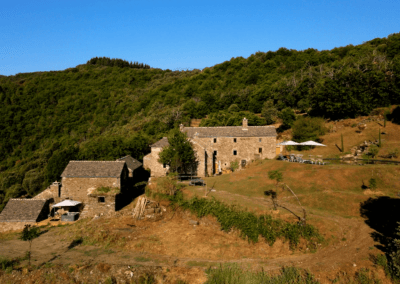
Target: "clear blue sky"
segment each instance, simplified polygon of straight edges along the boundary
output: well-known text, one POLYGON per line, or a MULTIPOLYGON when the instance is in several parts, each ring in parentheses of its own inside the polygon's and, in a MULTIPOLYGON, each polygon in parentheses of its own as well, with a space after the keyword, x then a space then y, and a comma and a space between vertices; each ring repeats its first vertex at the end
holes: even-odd
POLYGON ((159 1, 89 1, 81 0, 21 1, 2 1, 0 12, 0 75, 13 75, 17 73, 38 71, 61 70, 84 63, 92 57, 101 56, 143 62, 153 67, 165 69, 200 69, 217 64, 238 56, 246 57, 258 51, 274 51, 281 47, 302 50, 310 47, 322 50, 351 44, 356 45, 377 37, 385 37, 390 34, 400 32, 400 1, 392 0, 321 1, 317 0, 309 1, 295 0, 265 1, 196 1, 192 0, 180 1, 163 0, 159 1))

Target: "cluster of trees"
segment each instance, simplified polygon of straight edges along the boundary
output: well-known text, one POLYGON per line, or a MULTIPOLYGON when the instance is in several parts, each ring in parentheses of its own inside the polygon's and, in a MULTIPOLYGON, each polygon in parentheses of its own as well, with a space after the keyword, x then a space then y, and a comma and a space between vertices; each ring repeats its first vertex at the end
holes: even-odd
POLYGON ((87 61, 86 65, 97 65, 115 67, 125 68, 125 67, 141 69, 150 69, 149 65, 137 62, 129 62, 125 60, 119 59, 111 59, 108 57, 94 57, 87 61))
POLYGON ((45 171, 50 161, 55 165, 57 160, 80 159, 102 159, 117 158, 121 154, 130 154, 139 159, 147 150, 140 145, 133 146, 125 140, 139 133, 147 145, 156 141, 181 123, 188 124, 190 119, 208 117, 201 126, 240 125, 244 115, 251 125, 272 124, 280 117, 284 123, 281 130, 292 127, 294 120, 294 109, 306 112, 313 116, 337 119, 367 114, 374 108, 400 103, 400 34, 393 34, 386 38, 376 39, 357 46, 348 46, 322 51, 311 49, 299 51, 282 48, 274 52, 258 52, 247 58, 238 57, 203 70, 177 71, 155 69, 141 63, 130 63, 122 59, 93 58, 85 64, 62 71, 29 73, 6 77, 0 75, 0 209, 9 198, 19 196, 25 192, 31 196, 45 188, 47 183, 57 175, 59 169, 53 173, 45 171), (261 117, 254 115, 261 113, 261 117))

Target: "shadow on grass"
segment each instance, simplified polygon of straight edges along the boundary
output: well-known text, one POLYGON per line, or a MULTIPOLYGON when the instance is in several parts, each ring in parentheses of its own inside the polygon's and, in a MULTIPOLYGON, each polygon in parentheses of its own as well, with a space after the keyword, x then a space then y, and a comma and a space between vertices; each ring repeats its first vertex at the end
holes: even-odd
POLYGON ((400 219, 399 209, 400 207, 400 199, 392 198, 385 196, 382 197, 374 198, 370 198, 360 204, 360 213, 363 218, 365 218, 365 223, 376 231, 371 234, 371 235, 375 241, 379 242, 380 245, 375 246, 383 252, 388 253, 388 246, 396 235, 396 230, 399 225, 400 219))

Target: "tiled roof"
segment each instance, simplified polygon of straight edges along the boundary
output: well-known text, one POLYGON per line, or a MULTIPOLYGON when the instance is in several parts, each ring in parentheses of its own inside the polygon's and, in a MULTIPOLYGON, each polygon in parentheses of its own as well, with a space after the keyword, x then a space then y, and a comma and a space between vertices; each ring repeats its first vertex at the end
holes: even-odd
POLYGON ((128 168, 133 171, 138 168, 142 166, 142 163, 135 159, 129 155, 118 159, 118 161, 125 161, 126 163, 128 168))
POLYGON ((6 222, 4 221, 13 222, 23 222, 21 221, 30 222, 37 222, 40 214, 43 208, 46 204, 47 200, 43 199, 10 199, 0 215, 0 222, 6 222))
POLYGON ((223 127, 184 127, 182 132, 186 132, 189 138, 194 138, 196 133, 198 133, 197 138, 217 137, 276 137, 277 135, 276 131, 274 126, 249 126, 245 129, 241 126, 227 126, 223 127))
POLYGON ((164 147, 169 146, 168 138, 167 137, 163 137, 162 139, 151 145, 149 146, 152 147, 159 147, 163 148, 164 147))
POLYGON ((122 171, 126 161, 70 161, 69 163, 61 175, 61 177, 115 177, 117 178, 121 176, 122 171))

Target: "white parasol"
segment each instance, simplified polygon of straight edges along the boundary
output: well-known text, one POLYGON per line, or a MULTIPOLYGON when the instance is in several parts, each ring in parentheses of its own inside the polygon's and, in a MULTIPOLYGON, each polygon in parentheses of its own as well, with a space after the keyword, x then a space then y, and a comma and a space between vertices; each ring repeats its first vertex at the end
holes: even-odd
POLYGON ((284 142, 278 144, 279 146, 283 145, 281 146, 291 146, 300 145, 299 143, 292 141, 284 141, 284 142))
POLYGON ((70 200, 65 200, 52 206, 53 207, 60 207, 75 206, 81 203, 81 202, 70 200))
POLYGON ((305 142, 300 143, 297 145, 304 146, 326 146, 326 145, 313 141, 307 141, 305 142))

